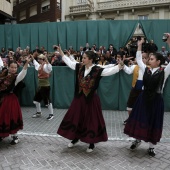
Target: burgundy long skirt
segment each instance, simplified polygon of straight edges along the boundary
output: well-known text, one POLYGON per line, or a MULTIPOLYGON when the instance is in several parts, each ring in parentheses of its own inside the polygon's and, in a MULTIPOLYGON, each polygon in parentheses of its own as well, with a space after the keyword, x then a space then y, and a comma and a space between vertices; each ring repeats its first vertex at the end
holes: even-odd
POLYGON ((82 95, 79 97, 75 97, 72 102, 70 107, 67 112, 62 121, 57 132, 60 135, 70 140, 76 139, 80 139, 82 142, 91 143, 95 143, 108 140, 105 123, 104 120, 101 107, 100 100, 97 94, 94 94, 92 100, 91 100, 87 102, 84 95, 82 95))
POLYGON ((23 129, 23 122, 21 110, 18 100, 18 99, 15 94, 11 93, 10 93, 6 95, 5 95, 2 100, 2 104, 0 106, 0 137, 6 137, 10 135, 10 134, 14 134, 17 133, 18 130, 23 129))

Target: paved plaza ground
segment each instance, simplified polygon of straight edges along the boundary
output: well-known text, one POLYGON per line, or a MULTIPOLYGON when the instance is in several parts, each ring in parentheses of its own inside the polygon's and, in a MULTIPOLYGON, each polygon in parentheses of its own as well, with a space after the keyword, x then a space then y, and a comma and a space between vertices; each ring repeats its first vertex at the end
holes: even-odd
POLYGON ((35 108, 29 107, 22 107, 24 123, 24 129, 19 132, 20 143, 14 146, 9 145, 10 137, 4 139, 0 144, 0 170, 61 170, 59 169, 68 170, 170 170, 170 112, 165 112, 163 136, 160 143, 156 147, 156 156, 152 158, 147 155, 148 144, 144 142, 141 145, 137 150, 131 151, 129 148, 133 139, 126 136, 123 132, 124 125, 122 124, 127 116, 127 111, 103 111, 103 113, 106 123, 109 141, 96 144, 96 147, 92 153, 86 153, 87 144, 80 142, 73 148, 67 148, 68 140, 61 137, 56 134, 59 125, 67 109, 54 109, 54 113, 55 117, 51 121, 47 121, 48 111, 46 108, 41 109, 43 114, 41 118, 31 118, 32 114, 35 113, 35 108))

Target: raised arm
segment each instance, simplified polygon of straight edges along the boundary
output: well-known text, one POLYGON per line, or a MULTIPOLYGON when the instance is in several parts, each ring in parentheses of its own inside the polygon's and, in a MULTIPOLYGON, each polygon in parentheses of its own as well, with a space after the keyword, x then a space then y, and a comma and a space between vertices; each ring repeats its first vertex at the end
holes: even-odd
POLYGON ((101 76, 109 76, 119 72, 122 68, 123 67, 119 64, 117 65, 109 68, 105 68, 102 72, 101 76))
POLYGON ((102 65, 98 64, 96 65, 102 68, 110 68, 116 65, 114 64, 102 65))
POLYGON ((79 63, 79 62, 75 60, 74 56, 69 53, 69 51, 66 51, 66 55, 72 62, 79 63))
MULTIPOLYGON (((164 80, 166 81, 166 80, 170 74, 170 61, 169 63, 164 70, 165 74, 164 80)), ((170 48, 170 33, 166 33, 164 34, 168 37, 166 42, 169 46, 170 48)))
POLYGON ((45 59, 44 59, 46 63, 46 65, 45 63, 43 69, 46 73, 50 73, 52 70, 52 66, 49 62, 47 58, 47 56, 45 56, 45 59))
POLYGON ((31 55, 35 69, 38 71, 38 70, 40 66, 40 64, 36 61, 34 57, 35 57, 36 54, 34 52, 33 55, 31 55))
POLYGON ((142 44, 144 41, 143 37, 141 40, 138 40, 138 46, 136 55, 136 59, 137 63, 142 71, 143 75, 144 74, 146 66, 143 62, 142 59, 142 44))
POLYGON ((0 68, 3 68, 4 66, 1 56, 0 58, 0 68))
POLYGON ((129 74, 132 74, 136 65, 133 65, 129 67, 125 65, 124 64, 123 71, 124 69, 125 73, 129 74))
POLYGON ((30 57, 27 57, 26 60, 26 62, 22 70, 18 75, 15 82, 15 86, 22 80, 23 80, 26 75, 28 66, 28 64, 30 61, 30 57))
POLYGON ((64 54, 60 46, 56 46, 58 50, 58 51, 62 57, 62 59, 68 67, 69 67, 74 70, 76 69, 76 63, 78 62, 73 61, 68 57, 65 55, 64 54))

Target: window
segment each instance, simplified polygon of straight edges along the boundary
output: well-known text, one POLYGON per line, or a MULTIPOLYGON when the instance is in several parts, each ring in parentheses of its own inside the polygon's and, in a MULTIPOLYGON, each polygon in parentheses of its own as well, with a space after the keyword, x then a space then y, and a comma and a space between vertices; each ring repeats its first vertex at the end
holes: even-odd
POLYGON ((46 0, 42 2, 41 7, 41 12, 45 12, 49 10, 50 8, 50 1, 48 0, 46 0))
POLYGON ((138 18, 140 20, 148 20, 148 15, 139 15, 138 18))
POLYGON ((49 10, 50 9, 50 5, 48 5, 43 7, 42 8, 42 12, 45 12, 49 10))
POLYGON ((77 4, 86 4, 87 2, 87 0, 77 0, 77 4))
POLYGON ((57 3, 57 8, 60 9, 61 9, 60 3, 58 1, 57 3))
POLYGON ((32 6, 30 8, 30 12, 29 16, 31 17, 32 16, 37 15, 37 5, 32 6))
POLYGON ((25 11, 21 11, 20 14, 20 21, 26 19, 26 11, 24 10, 25 11))

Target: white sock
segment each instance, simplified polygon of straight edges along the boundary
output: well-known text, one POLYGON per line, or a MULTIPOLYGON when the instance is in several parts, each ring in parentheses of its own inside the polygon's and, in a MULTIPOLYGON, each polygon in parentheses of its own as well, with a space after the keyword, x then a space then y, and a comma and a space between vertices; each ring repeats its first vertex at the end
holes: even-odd
POLYGON ((53 107, 51 102, 48 106, 48 108, 50 112, 51 115, 53 115, 53 107))
POLYGON ((34 101, 33 103, 35 104, 37 112, 41 112, 41 106, 39 102, 34 101))
POLYGON ((153 145, 150 141, 149 143, 149 148, 154 148, 154 143, 153 145))

